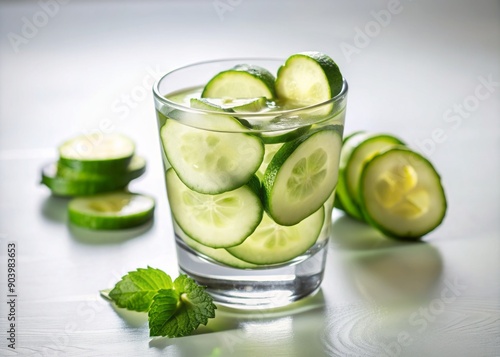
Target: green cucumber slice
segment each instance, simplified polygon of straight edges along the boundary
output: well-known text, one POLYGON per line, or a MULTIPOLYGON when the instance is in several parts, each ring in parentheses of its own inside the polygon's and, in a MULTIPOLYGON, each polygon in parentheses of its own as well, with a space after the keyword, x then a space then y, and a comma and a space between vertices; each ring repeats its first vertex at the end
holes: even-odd
POLYGON ((337 184, 339 156, 342 144, 342 127, 331 125, 320 129, 314 130, 295 140, 284 144, 273 157, 266 170, 263 180, 265 195, 264 199, 266 210, 278 224, 290 226, 296 224, 319 209, 331 194, 337 184))
POLYGON ((260 183, 254 186, 253 182, 258 180, 255 176, 249 184, 234 190, 214 195, 203 194, 194 191, 184 184, 173 169, 169 169, 166 173, 167 192, 173 217, 178 224, 187 235, 201 244, 214 248, 223 248, 241 244, 255 229, 261 220, 263 213, 263 208, 256 190, 260 183))
MULTIPOLYGON (((343 164, 343 160, 345 160, 345 155, 343 155, 341 150, 341 157, 339 165, 339 178, 336 189, 337 192, 342 191, 342 193, 335 196, 337 196, 334 202, 334 207, 345 212, 349 214, 348 209, 343 202, 344 198, 347 194, 345 186, 345 182, 342 178, 343 173, 340 167, 345 166, 345 164, 343 164)), ((363 131, 355 131, 343 137, 343 150, 346 143, 349 139, 356 135, 365 132, 363 131)), ((361 217, 361 215, 356 207, 352 207, 353 212, 352 216, 357 218, 358 216, 361 217)), ((349 203, 346 204, 349 206, 349 203)))
MULTIPOLYGON (((246 131, 247 128, 251 128, 250 124, 247 120, 231 116, 224 120, 221 120, 221 117, 216 115, 217 116, 208 115, 208 118, 213 122, 207 128, 207 116, 203 117, 204 124, 203 128, 212 129, 218 131, 232 130, 239 131, 246 131), (240 124, 241 126, 236 125, 240 124)), ((214 103, 212 99, 200 98, 190 98, 190 105, 192 108, 218 112, 235 113, 232 107, 225 107, 221 105, 214 103)), ((185 124, 189 125, 189 121, 185 124)))
POLYGON ((193 102, 199 101, 209 106, 214 106, 219 108, 225 111, 233 112, 250 113, 258 112, 269 109, 268 103, 274 105, 274 102, 269 102, 265 97, 251 98, 236 98, 224 97, 222 98, 190 98, 190 105, 194 108, 193 102))
POLYGON ((60 162, 64 165, 77 170, 100 173, 117 171, 124 171, 130 163, 135 150, 135 143, 129 138, 120 134, 110 134, 95 142, 90 141, 86 136, 82 135, 69 140, 60 145, 58 149, 59 150, 60 162))
POLYGON ((73 178, 59 176, 59 166, 55 162, 44 166, 41 173, 41 183, 48 187, 55 196, 84 196, 93 195, 99 193, 114 191, 125 188, 129 181, 103 179, 73 178))
POLYGON ((338 183, 337 194, 342 205, 347 213, 356 219, 363 220, 359 205, 360 205, 358 192, 359 182, 363 166, 367 162, 375 155, 379 152, 391 147, 405 144, 398 138, 389 134, 359 132, 345 141, 342 149, 339 170, 340 174, 338 183))
POLYGON ((276 264, 286 262, 303 254, 315 243, 322 228, 324 220, 324 210, 322 206, 317 211, 297 224, 292 226, 283 226, 276 223, 268 214, 264 214, 262 221, 253 233, 240 245, 225 249, 230 253, 239 259, 254 264, 265 265, 276 264))
POLYGON ((231 99, 225 102, 225 105, 228 105, 228 103, 232 103, 230 107, 234 112, 241 113, 249 112, 251 113, 263 111, 263 110, 268 108, 266 96, 253 99, 247 100, 244 102, 241 100, 235 100, 231 99))
POLYGON ((128 183, 144 174, 146 170, 146 162, 145 157, 134 155, 131 161, 124 172, 99 173, 76 170, 59 162, 57 166, 57 175, 63 178, 81 181, 110 181, 128 183))
POLYGON ((256 176, 261 180, 263 180, 264 175, 267 168, 274 156, 283 145, 282 143, 277 143, 279 144, 269 144, 265 145, 265 151, 264 155, 263 160, 257 172, 256 171, 256 176))
POLYGON ((250 98, 265 97, 271 99, 275 97, 275 78, 267 69, 254 65, 240 64, 231 69, 221 72, 216 75, 208 82, 204 88, 201 96, 204 98, 250 98))
MULTIPOLYGON (((276 81, 276 91, 278 98, 285 101, 287 105, 294 107, 303 107, 324 102, 334 97, 341 92, 343 85, 343 77, 336 63, 328 56, 319 52, 302 52, 291 56, 287 59, 284 65, 279 68, 276 81)), ((331 112, 333 108, 333 103, 324 107, 320 114, 327 114, 331 112)))
POLYGON ((361 209, 366 220, 385 234, 391 237, 412 240, 417 239, 428 233, 440 225, 446 215, 447 203, 440 177, 431 163, 421 155, 405 147, 397 146, 388 149, 375 155, 363 168, 359 186, 361 209))
POLYGON ((78 226, 91 229, 100 230, 122 229, 135 227, 143 224, 152 219, 154 212, 155 202, 153 198, 145 195, 129 193, 130 192, 114 192, 85 197, 73 198, 68 205, 68 217, 70 222, 78 226))
POLYGON ((311 125, 307 125, 292 129, 278 130, 266 132, 262 132, 259 134, 262 140, 266 144, 270 144, 283 143, 294 139, 306 133, 311 127, 311 125))
POLYGON ((179 226, 174 219, 173 223, 175 232, 180 239, 189 247, 195 251, 208 259, 214 260, 216 262, 228 266, 240 269, 246 269, 258 267, 257 265, 246 262, 237 258, 229 253, 226 249, 222 248, 212 248, 201 244, 195 240, 189 237, 179 226))
MULTIPOLYGON (((264 153, 264 146, 261 140, 255 136, 245 133, 238 132, 234 133, 205 130, 184 125, 172 119, 167 119, 160 131, 162 142, 168 161, 178 174, 180 179, 191 189, 200 193, 217 194, 235 189, 247 183, 261 165, 264 153)), ((239 121, 230 116, 219 115, 216 113, 210 116, 215 130, 239 130, 243 127, 239 121)))
POLYGON ((324 221, 321 233, 320 234, 317 242, 322 241, 327 239, 330 237, 332 228, 332 215, 334 204, 336 200, 336 189, 334 189, 334 190, 323 206, 324 208, 325 215, 324 216, 324 221))

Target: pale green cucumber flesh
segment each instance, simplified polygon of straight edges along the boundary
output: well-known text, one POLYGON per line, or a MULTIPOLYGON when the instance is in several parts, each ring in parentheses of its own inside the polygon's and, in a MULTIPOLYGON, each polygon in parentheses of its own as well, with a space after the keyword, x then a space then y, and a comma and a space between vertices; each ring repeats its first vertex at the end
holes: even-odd
POLYGON ((310 125, 305 125, 307 126, 302 126, 294 129, 278 130, 270 132, 261 132, 258 134, 262 140, 266 144, 274 144, 287 142, 293 140, 306 133, 311 127, 310 125))
POLYGON ((342 127, 331 125, 313 131, 293 141, 284 144, 273 157, 266 170, 263 180, 265 192, 265 204, 266 210, 276 222, 282 225, 294 225, 318 210, 329 197, 337 184, 338 170, 338 164, 342 142, 342 127))
POLYGON ((206 259, 212 260, 218 263, 226 266, 230 266, 234 268, 243 269, 255 268, 257 265, 246 262, 237 258, 231 254, 224 248, 212 248, 204 245, 198 242, 187 235, 179 226, 174 220, 173 222, 175 231, 177 236, 190 248, 200 255, 206 257, 206 259))
POLYGON ((283 226, 276 223, 272 219, 268 214, 264 214, 262 221, 253 233, 240 245, 225 249, 237 258, 250 263, 264 265, 271 265, 286 262, 303 254, 314 245, 321 231, 324 221, 324 210, 321 206, 317 211, 297 224, 292 226, 283 226))
POLYGON ((342 206, 348 214, 357 219, 363 220, 363 216, 360 209, 358 186, 363 166, 377 153, 390 147, 397 145, 402 145, 403 143, 400 139, 389 134, 358 132, 345 141, 342 151, 339 170, 340 171, 338 188, 337 190, 339 199, 342 206))
POLYGON ((403 239, 416 240, 434 229, 443 221, 446 213, 447 205, 446 198, 439 175, 429 161, 419 154, 407 148, 399 146, 391 148, 376 155, 364 167, 359 186, 361 207, 365 220, 388 236, 403 239))
POLYGON ((58 147, 58 149, 61 163, 67 166, 77 170, 92 172, 111 172, 115 170, 125 171, 129 164, 135 151, 135 145, 133 141, 124 135, 116 134, 104 136, 101 138, 92 140, 85 136, 80 136, 67 141, 58 147))
MULTIPOLYGON (((343 78, 337 65, 332 59, 324 54, 317 52, 304 52, 290 56, 286 61, 284 65, 279 68, 276 81, 276 91, 278 97, 292 103, 297 107, 302 107, 325 102, 341 92, 343 85, 343 78)), ((333 108, 333 104, 328 104, 323 107, 322 112, 324 114, 330 113, 333 108)))
POLYGON ((228 70, 221 72, 216 75, 208 82, 204 88, 201 96, 205 98, 248 98, 265 97, 271 99, 275 97, 275 78, 269 71, 261 67, 252 65, 246 65, 242 64, 228 70))
POLYGON ((166 171, 167 192, 173 217, 178 224, 187 235, 201 244, 214 248, 223 248, 241 244, 255 229, 262 219, 263 211, 261 202, 257 193, 259 189, 251 184, 242 186, 234 190, 215 195, 203 194, 192 190, 181 181, 173 168, 166 171))
MULTIPOLYGON (((193 190, 201 193, 216 194, 236 189, 247 183, 258 169, 262 162, 264 153, 264 146, 260 138, 244 133, 230 133, 211 131, 194 128, 181 124, 174 120, 167 120, 165 124, 161 129, 161 137, 166 156, 169 162, 184 183, 193 190)), ((221 116, 221 120, 228 119, 221 116)))

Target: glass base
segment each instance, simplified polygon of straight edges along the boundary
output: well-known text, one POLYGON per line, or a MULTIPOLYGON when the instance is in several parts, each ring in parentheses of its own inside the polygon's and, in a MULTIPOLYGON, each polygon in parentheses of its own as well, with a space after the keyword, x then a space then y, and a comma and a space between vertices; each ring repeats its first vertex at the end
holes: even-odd
POLYGON ((327 249, 327 239, 318 244, 299 260, 286 265, 257 269, 237 269, 221 265, 199 256, 191 249, 183 244, 178 237, 177 248, 177 254, 180 272, 188 275, 201 285, 206 286, 206 290, 214 299, 217 304, 238 309, 270 309, 284 306, 313 294, 318 291, 323 278, 327 249))

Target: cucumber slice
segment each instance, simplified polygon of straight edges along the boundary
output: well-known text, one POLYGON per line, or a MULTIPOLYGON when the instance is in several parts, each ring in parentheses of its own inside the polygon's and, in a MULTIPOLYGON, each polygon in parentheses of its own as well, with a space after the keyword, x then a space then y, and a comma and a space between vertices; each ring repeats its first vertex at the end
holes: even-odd
POLYGON ((258 267, 257 265, 246 262, 239 259, 229 253, 226 249, 222 248, 213 248, 203 245, 199 243, 195 240, 189 237, 179 226, 174 219, 173 223, 175 232, 180 239, 190 248, 208 259, 224 265, 240 269, 246 269, 258 267))
POLYGON ((263 180, 264 175, 267 168, 274 156, 283 145, 282 143, 277 143, 279 144, 269 144, 265 145, 265 152, 263 160, 257 172, 256 171, 256 175, 259 179, 263 180))
POLYGON ((269 71, 261 67, 253 65, 241 64, 229 70, 221 72, 216 75, 208 82, 204 88, 201 96, 204 98, 248 98, 265 97, 271 99, 275 97, 275 78, 269 71))
POLYGON ((347 213, 353 217, 363 221, 363 217, 359 207, 360 203, 358 199, 359 195, 358 190, 360 178, 363 166, 367 162, 379 152, 394 146, 405 144, 398 138, 389 134, 372 133, 360 132, 350 137, 344 144, 342 149, 339 169, 340 175, 337 190, 337 194, 342 205, 347 213))
MULTIPOLYGON (((342 191, 342 193, 335 196, 337 196, 334 202, 334 207, 339 209, 349 214, 346 209, 343 202, 345 196, 347 195, 345 185, 345 180, 341 179, 343 174, 341 169, 340 169, 343 165, 342 161, 346 155, 342 155, 342 150, 341 152, 341 157, 339 167, 339 178, 336 189, 337 192, 342 191)), ((365 132, 363 131, 356 131, 344 136, 343 141, 343 148, 347 141, 352 137, 356 135, 365 132)), ((361 215, 357 209, 354 206, 352 209, 359 213, 357 216, 361 217, 361 215)), ((356 216, 353 213, 352 216, 356 216)))
POLYGON ((262 221, 254 232, 240 245, 225 249, 230 253, 239 259, 243 260, 250 263, 264 265, 276 264, 286 262, 303 254, 315 243, 322 228, 324 220, 324 210, 321 206, 317 211, 297 224, 292 226, 283 226, 276 223, 268 214, 264 214, 262 221))
POLYGON ((334 189, 334 190, 323 206, 324 208, 325 215, 324 216, 324 221, 322 229, 317 242, 322 241, 330 238, 332 227, 332 215, 334 204, 336 200, 336 189, 334 189))
POLYGON ((218 104, 214 103, 210 100, 205 98, 191 98, 190 101, 190 105, 192 108, 206 110, 220 112, 235 112, 230 108, 225 108, 218 104))
POLYGON ((319 209, 328 198, 337 184, 339 158, 342 142, 341 135, 342 131, 341 127, 331 125, 311 132, 293 141, 284 144, 274 156, 267 168, 263 180, 265 195, 264 199, 266 210, 278 224, 289 226, 296 224, 319 209))
POLYGON ((267 101, 266 97, 259 97, 259 98, 248 100, 245 102, 241 103, 241 100, 237 101, 233 100, 226 101, 225 105, 228 105, 228 102, 233 104, 229 107, 236 112, 239 113, 251 112, 251 113, 263 111, 263 110, 268 108, 267 101))
POLYGON ((442 222, 446 214, 447 202, 439 175, 429 161, 421 155, 401 146, 391 148, 376 155, 364 166, 360 182, 360 195, 361 209, 366 220, 385 234, 392 237, 404 239, 416 239, 430 232, 442 222))
POLYGON ((109 181, 125 183, 126 184, 144 174, 146 170, 146 162, 145 157, 134 155, 131 161, 124 172, 101 173, 82 171, 76 170, 59 162, 57 166, 57 175, 65 179, 84 181, 109 181))
POLYGON ((265 144, 270 144, 283 143, 294 139, 306 133, 311 127, 311 125, 306 125, 296 128, 292 129, 280 130, 265 132, 260 132, 260 136, 265 144))
MULTIPOLYGON (((208 129, 212 129, 220 131, 230 130, 241 131, 252 127, 250 123, 245 119, 234 117, 230 117, 225 120, 221 120, 219 116, 208 116, 212 121, 212 125, 209 126, 208 129), (240 123, 241 127, 236 124, 240 123)), ((214 103, 210 100, 203 98, 191 98, 190 101, 190 106, 193 108, 211 111, 232 113, 236 112, 230 107, 224 107, 220 105, 214 103)), ((203 121, 208 121, 205 117, 203 121)), ((203 128, 207 128, 206 123, 203 128)))
MULTIPOLYGON (((168 161, 178 174, 180 179, 191 189, 200 193, 217 194, 235 189, 247 183, 257 170, 262 162, 264 151, 264 146, 261 140, 255 136, 245 133, 234 133, 205 130, 184 125, 172 119, 167 119, 160 132, 162 142, 168 161)), ((214 130, 239 130, 243 127, 239 121, 230 116, 219 115, 216 113, 207 115, 207 121, 212 120, 214 130)))
POLYGON ((91 229, 100 230, 122 229, 135 227, 145 223, 153 218, 154 212, 155 202, 153 198, 143 195, 124 192, 115 192, 85 197, 74 198, 69 202, 68 209, 68 213, 69 221, 75 225, 91 229))
MULTIPOLYGON (((337 65, 331 58, 324 54, 319 52, 303 52, 291 56, 287 59, 284 65, 279 68, 276 81, 276 92, 278 97, 293 107, 303 107, 324 102, 334 97, 341 92, 343 85, 343 77, 337 65)), ((333 103, 324 107, 320 114, 327 114, 331 112, 333 108, 333 103)))
POLYGON ((201 244, 214 248, 223 248, 241 244, 255 229, 262 219, 263 209, 257 192, 260 183, 254 185, 254 181, 259 179, 254 177, 251 183, 234 190, 214 195, 203 194, 190 190, 181 180, 173 169, 169 169, 166 173, 167 192, 172 213, 177 223, 187 235, 201 244))
POLYGON ((86 136, 79 136, 65 142, 59 146, 60 163, 77 170, 102 173, 116 171, 124 171, 130 163, 135 150, 135 145, 133 141, 124 135, 118 134, 111 134, 104 137, 96 143, 91 142, 86 136))
MULTIPOLYGON (((199 101, 207 105, 212 106, 218 107, 222 110, 232 112, 252 112, 259 112, 264 110, 269 109, 267 100, 265 97, 251 98, 236 98, 224 97, 222 98, 190 98, 190 105, 194 108, 193 102, 199 101)), ((274 106, 274 102, 269 102, 272 103, 274 106)))
POLYGON ((128 183, 128 181, 104 179, 95 179, 94 176, 91 180, 87 177, 83 178, 79 175, 80 178, 63 177, 59 175, 59 166, 55 163, 45 165, 42 169, 41 178, 41 183, 48 187, 55 196, 84 196, 93 195, 99 193, 114 191, 125 188, 128 183))

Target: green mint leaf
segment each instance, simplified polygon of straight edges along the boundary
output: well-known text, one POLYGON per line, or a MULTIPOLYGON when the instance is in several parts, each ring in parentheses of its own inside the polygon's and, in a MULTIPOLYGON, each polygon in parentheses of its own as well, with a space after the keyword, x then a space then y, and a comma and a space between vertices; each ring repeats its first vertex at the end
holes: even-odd
POLYGON ((172 280, 169 275, 159 269, 155 269, 148 266, 147 269, 140 268, 135 271, 130 272, 121 279, 109 293, 109 297, 115 302, 117 306, 131 310, 142 312, 148 311, 154 297, 160 289, 171 289, 173 286, 172 280))
POLYGON ((213 303, 212 297, 206 292, 204 287, 200 286, 193 280, 185 275, 181 275, 173 282, 173 290, 161 289, 154 297, 148 313, 150 333, 150 336, 158 336, 177 337, 189 335, 201 324, 206 325, 209 318, 215 317, 215 311, 216 307, 213 303))

